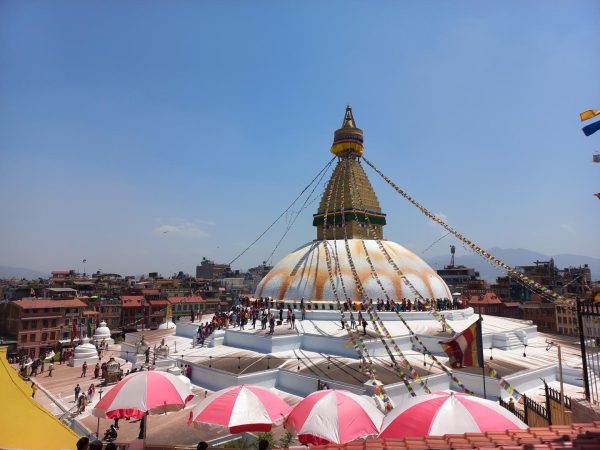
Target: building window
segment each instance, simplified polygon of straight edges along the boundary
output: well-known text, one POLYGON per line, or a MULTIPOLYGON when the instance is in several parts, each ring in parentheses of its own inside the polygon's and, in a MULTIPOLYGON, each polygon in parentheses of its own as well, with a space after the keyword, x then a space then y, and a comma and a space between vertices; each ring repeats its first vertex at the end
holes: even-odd
POLYGON ((41 341, 45 342, 46 340, 47 342, 47 337, 48 337, 47 333, 43 332, 45 333, 42 333, 41 337, 41 341))
POLYGON ((35 341, 36 337, 36 335, 34 334, 30 334, 29 340, 33 342, 35 341))
POLYGON ((52 341, 56 340, 56 332, 52 331, 54 332, 51 332, 50 336, 50 340, 52 341))
POLYGON ((26 334, 22 334, 20 338, 21 343, 22 342, 26 342, 27 340, 27 336, 26 334))

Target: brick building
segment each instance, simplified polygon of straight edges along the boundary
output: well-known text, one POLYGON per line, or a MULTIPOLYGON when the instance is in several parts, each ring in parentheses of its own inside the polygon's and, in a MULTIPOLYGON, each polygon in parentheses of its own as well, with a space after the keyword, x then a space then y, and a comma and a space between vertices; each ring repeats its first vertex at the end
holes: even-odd
POLYGON ((27 298, 4 304, 2 313, 5 317, 3 334, 13 338, 17 341, 17 348, 25 350, 35 357, 48 350, 54 349, 59 341, 69 341, 72 335, 73 323, 78 331, 81 324, 83 311, 87 306, 84 302, 78 299, 63 299, 55 300, 49 299, 27 298))

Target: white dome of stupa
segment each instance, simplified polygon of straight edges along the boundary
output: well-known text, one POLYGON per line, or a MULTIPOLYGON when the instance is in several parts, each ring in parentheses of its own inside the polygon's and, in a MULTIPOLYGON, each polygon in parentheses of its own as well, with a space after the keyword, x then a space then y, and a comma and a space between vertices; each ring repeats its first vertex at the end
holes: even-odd
MULTIPOLYGON (((279 261, 257 286, 255 297, 272 297, 277 300, 335 300, 331 285, 324 246, 326 241, 331 261, 331 273, 340 301, 345 301, 341 278, 350 301, 361 301, 360 295, 357 291, 344 240, 332 240, 311 242, 294 251, 279 261)), ((425 262, 411 251, 394 242, 381 240, 381 244, 399 269, 417 291, 425 298, 452 298, 449 288, 437 273, 425 262)), ((375 240, 364 241, 367 252, 380 281, 390 298, 397 301, 405 298, 414 301, 416 295, 403 281, 375 240)), ((348 239, 350 255, 362 284, 369 298, 386 300, 382 290, 372 275, 371 267, 367 260, 361 239, 348 239)))
POLYGON ((97 350, 95 346, 91 343, 89 338, 85 337, 82 344, 79 345, 75 348, 72 359, 70 363, 71 366, 79 366, 86 362, 90 365, 92 363, 96 363, 99 359, 97 350))
POLYGON ((111 337, 111 332, 109 328, 107 327, 107 323, 104 321, 102 321, 99 327, 97 327, 94 333, 93 338, 94 340, 98 340, 107 339, 111 337))

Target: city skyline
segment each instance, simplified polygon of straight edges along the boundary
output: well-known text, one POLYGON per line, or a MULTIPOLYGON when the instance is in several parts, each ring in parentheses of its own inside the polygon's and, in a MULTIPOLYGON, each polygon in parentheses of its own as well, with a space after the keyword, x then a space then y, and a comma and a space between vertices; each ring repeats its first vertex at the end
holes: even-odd
MULTIPOLYGON (((389 5, 380 8, 353 3, 314 4, 315 10, 271 3, 188 4, 181 6, 104 3, 83 5, 73 2, 0 4, 0 49, 6 68, 0 75, 0 203, 6 213, 0 224, 0 264, 39 270, 82 269, 81 260, 88 259, 87 271, 128 273, 189 271, 205 257, 224 263, 231 261, 279 215, 332 156, 329 149, 347 103, 352 104, 356 121, 365 134, 365 156, 402 188, 482 247, 523 248, 547 254, 569 253, 600 257, 600 242, 595 236, 598 221, 597 170, 590 155, 600 148, 598 139, 581 134, 578 113, 600 103, 600 86, 592 80, 600 65, 588 48, 600 35, 596 25, 600 5, 583 1, 576 10, 565 5, 512 2, 504 5, 389 5)), ((402 199, 371 170, 365 168, 388 220, 383 235, 420 255, 445 233, 402 199)), ((294 227, 273 254, 272 263, 317 236, 311 224, 316 202, 301 212, 294 227)), ((289 215, 233 266, 243 270, 266 260, 294 215, 289 215)), ((454 240, 448 235, 426 253, 442 255, 454 240)))

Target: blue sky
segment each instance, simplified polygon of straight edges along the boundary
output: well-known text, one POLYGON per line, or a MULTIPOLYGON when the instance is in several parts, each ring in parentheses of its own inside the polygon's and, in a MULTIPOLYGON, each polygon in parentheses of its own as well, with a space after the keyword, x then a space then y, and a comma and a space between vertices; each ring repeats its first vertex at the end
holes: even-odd
MULTIPOLYGON (((357 124, 365 131, 365 156, 429 209, 446 217, 451 225, 483 247, 522 247, 548 254, 571 253, 600 257, 600 202, 592 194, 600 190, 600 167, 591 163, 592 154, 600 149, 600 136, 584 137, 577 113, 600 106, 598 43, 600 39, 600 2, 522 1, 495 2, 404 2, 156 1, 36 2, 0 1, 0 256, 0 264, 44 270, 82 267, 80 261, 87 258, 87 269, 127 273, 191 271, 203 256, 229 262, 273 220, 328 161, 333 131, 340 126, 346 102, 352 104, 357 124)), ((420 253, 443 233, 367 169, 388 219, 385 236, 420 253)), ((275 260, 317 235, 310 222, 315 203, 298 220, 275 254, 275 260)), ((284 220, 235 264, 238 269, 254 265, 267 258, 286 227, 284 220)), ((448 236, 427 253, 444 254, 452 240, 448 236)))

